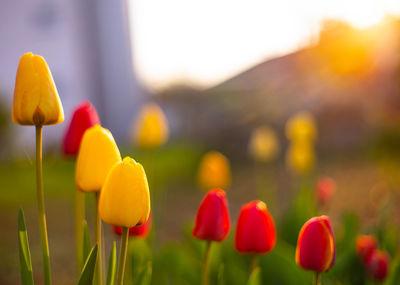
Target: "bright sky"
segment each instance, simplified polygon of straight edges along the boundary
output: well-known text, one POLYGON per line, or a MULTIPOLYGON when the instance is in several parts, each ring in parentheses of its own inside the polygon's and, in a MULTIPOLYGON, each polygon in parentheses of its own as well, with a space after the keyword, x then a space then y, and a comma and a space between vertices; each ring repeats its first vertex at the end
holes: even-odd
POLYGON ((400 15, 400 0, 394 0, 261 0, 131 0, 129 7, 131 18, 131 30, 133 37, 134 64, 140 79, 151 89, 158 89, 172 83, 186 81, 205 87, 215 84, 263 60, 290 52, 315 40, 321 20, 325 18, 333 18, 345 20, 359 28, 364 28, 377 23, 387 14, 400 15))

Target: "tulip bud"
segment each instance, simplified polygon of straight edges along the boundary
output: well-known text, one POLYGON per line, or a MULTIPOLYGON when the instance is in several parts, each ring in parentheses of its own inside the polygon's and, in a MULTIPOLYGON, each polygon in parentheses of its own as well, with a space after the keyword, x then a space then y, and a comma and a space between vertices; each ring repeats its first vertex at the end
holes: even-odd
POLYGON ((371 276, 375 279, 379 281, 382 281, 387 277, 389 269, 389 257, 387 253, 387 252, 382 251, 378 250, 374 250, 372 254, 370 259, 366 265, 367 270, 371 276))
POLYGON ((89 128, 97 124, 100 124, 100 120, 96 110, 92 104, 89 101, 85 101, 76 108, 74 112, 70 123, 64 138, 63 145, 63 151, 64 155, 69 156, 73 156, 77 155, 84 132, 89 128))
POLYGON ((148 184, 145 172, 141 164, 129 157, 125 157, 122 161, 114 165, 108 174, 104 184, 100 193, 99 208, 99 212, 102 220, 110 224, 122 227, 126 227, 130 228, 135 226, 144 224, 148 219, 150 212, 150 198, 148 184))
POLYGON ((216 151, 210 151, 205 154, 202 159, 198 171, 198 182, 201 187, 205 190, 220 188, 224 189, 229 187, 231 182, 231 178, 229 162, 227 158, 222 154, 216 151))
POLYGON ((18 65, 15 86, 12 113, 12 122, 22 125, 52 125, 62 123, 64 118, 63 108, 52 76, 49 68, 43 57, 30 53, 26 53, 21 58, 18 65))
POLYGON ((135 123, 133 137, 133 139, 139 147, 150 149, 152 148, 156 148, 166 143, 168 139, 169 133, 168 123, 166 118, 162 110, 157 104, 153 103, 147 103, 142 109, 135 123))
POLYGON ((312 218, 303 225, 299 234, 296 250, 296 263, 305 270, 312 270, 318 272, 323 272, 329 270, 334 265, 335 259, 335 245, 333 233, 329 217, 325 216, 321 216, 312 218))
POLYGON ((334 180, 328 177, 323 177, 319 179, 318 180, 315 186, 315 191, 317 200, 320 205, 324 205, 325 204, 331 199, 334 194, 336 190, 336 185, 334 180))
POLYGON ((308 112, 300 112, 289 119, 286 125, 286 135, 289 140, 294 141, 299 141, 297 142, 304 141, 310 143, 316 139, 317 133, 317 129, 316 125, 315 120, 312 114, 308 112))
POLYGON ((83 136, 77 159, 76 166, 75 179, 79 190, 87 192, 98 191, 101 189, 108 173, 114 164, 122 160, 118 148, 110 131, 98 125, 96 125, 86 130, 83 136))
MULTIPOLYGON (((137 226, 136 226, 129 228, 128 232, 129 236, 139 237, 142 238, 146 238, 149 232, 150 232, 152 219, 151 216, 151 211, 148 219, 144 224, 137 226)), ((119 236, 122 236, 122 227, 117 226, 113 226, 114 233, 119 236)))
POLYGON ((376 249, 377 249, 378 245, 377 239, 373 236, 369 235, 361 235, 357 237, 356 244, 356 250, 357 254, 361 260, 362 260, 364 265, 368 263, 376 249))
POLYGON ((238 219, 235 237, 235 249, 241 253, 267 253, 275 246, 276 240, 276 232, 273 218, 268 211, 265 203, 261 201, 253 201, 246 204, 241 208, 238 219))
POLYGON ((306 143, 292 143, 289 148, 287 153, 286 160, 287 165, 289 169, 293 171, 294 173, 303 174, 310 172, 314 165, 314 154, 313 145, 306 143))
POLYGON ((215 189, 208 192, 201 203, 196 216, 195 225, 193 232, 193 236, 199 239, 213 241, 223 241, 226 237, 229 231, 230 227, 230 222, 228 208, 226 199, 226 195, 224 191, 220 189, 215 189))
POLYGON ((265 162, 269 161, 275 158, 279 151, 279 144, 278 139, 275 132, 270 128, 266 126, 262 126, 254 130, 251 135, 249 145, 249 153, 255 160, 265 162))

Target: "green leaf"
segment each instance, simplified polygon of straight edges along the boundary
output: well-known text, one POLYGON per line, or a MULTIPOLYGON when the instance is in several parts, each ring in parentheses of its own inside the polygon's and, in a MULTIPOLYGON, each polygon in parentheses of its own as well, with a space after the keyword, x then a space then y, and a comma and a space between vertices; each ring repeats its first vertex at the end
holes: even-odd
POLYGON ((20 260, 21 276, 22 284, 25 285, 30 284, 34 284, 32 268, 31 257, 30 252, 27 232, 26 227, 23 210, 20 207, 18 217, 18 230, 19 252, 20 260))
MULTIPOLYGON (((82 256, 82 262, 86 261, 87 258, 90 252, 92 247, 91 245, 90 232, 86 221, 83 221, 82 228, 83 226, 83 243, 82 247, 81 247, 83 251, 82 256)), ((83 262, 81 265, 81 268, 83 268, 84 264, 83 262)))
POLYGON ((115 280, 116 266, 116 257, 117 259, 116 250, 116 243, 114 240, 109 258, 108 266, 107 281, 106 285, 113 285, 115 280))
POLYGON ((151 283, 152 271, 152 264, 150 261, 140 269, 138 276, 134 283, 134 284, 143 285, 148 285, 151 283))
POLYGON ((92 249, 86 261, 84 266, 79 280, 78 285, 92 285, 97 257, 98 245, 96 244, 92 249))

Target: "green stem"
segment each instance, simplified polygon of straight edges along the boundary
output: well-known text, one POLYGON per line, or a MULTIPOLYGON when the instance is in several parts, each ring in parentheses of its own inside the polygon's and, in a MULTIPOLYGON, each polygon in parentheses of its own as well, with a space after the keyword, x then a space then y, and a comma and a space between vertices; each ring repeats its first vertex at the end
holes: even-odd
POLYGON ((43 254, 43 263, 44 277, 45 285, 51 285, 51 280, 50 261, 48 240, 46 220, 44 200, 43 184, 42 169, 42 126, 37 124, 36 129, 36 173, 37 195, 39 222, 41 242, 43 254))
POLYGON ((120 249, 120 253, 118 266, 118 270, 117 281, 116 285, 123 285, 124 277, 125 266, 127 253, 129 233, 127 227, 123 227, 122 229, 122 233, 120 249))
POLYGON ((319 272, 315 272, 314 279, 313 285, 314 283, 314 285, 318 285, 319 283, 319 272))
POLYGON ((83 255, 83 223, 85 216, 85 193, 81 192, 82 191, 77 190, 75 196, 75 227, 76 249, 76 253, 78 269, 78 272, 81 272, 82 269, 84 264, 83 255))
POLYGON ((212 241, 208 240, 210 241, 207 241, 203 266, 202 279, 202 285, 208 285, 209 283, 209 279, 210 261, 210 254, 212 241))
POLYGON ((102 267, 102 249, 101 228, 101 219, 100 217, 98 208, 100 195, 100 191, 97 191, 96 194, 95 216, 95 234, 96 242, 98 246, 97 260, 96 271, 97 280, 97 284, 101 285, 103 284, 102 267))
POLYGON ((250 276, 251 276, 253 272, 258 266, 258 256, 259 255, 256 254, 252 255, 251 262, 251 267, 250 276))

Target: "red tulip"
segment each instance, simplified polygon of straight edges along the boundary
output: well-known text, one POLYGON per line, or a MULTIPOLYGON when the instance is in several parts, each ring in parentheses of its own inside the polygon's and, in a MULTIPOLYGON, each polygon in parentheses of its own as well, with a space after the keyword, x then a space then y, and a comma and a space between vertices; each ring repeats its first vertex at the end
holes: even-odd
POLYGON ((334 265, 335 259, 335 245, 333 231, 329 218, 326 216, 321 216, 312 218, 304 224, 300 231, 297 244, 296 253, 296 263, 302 268, 306 270, 312 270, 318 272, 323 272, 329 270, 334 265))
POLYGON ((361 235, 357 238, 356 243, 356 251, 358 256, 360 257, 364 264, 367 264, 371 258, 378 245, 377 239, 373 236, 369 235, 361 235))
POLYGON ((82 137, 85 131, 89 128, 97 124, 100 124, 100 120, 96 110, 92 104, 89 101, 85 101, 77 107, 74 112, 70 123, 64 138, 63 145, 63 151, 64 155, 69 156, 76 156, 79 150, 80 145, 82 137))
POLYGON ((372 254, 370 259, 366 265, 366 267, 367 271, 371 274, 373 278, 379 281, 382 281, 387 277, 389 268, 389 257, 387 253, 387 252, 382 251, 378 250, 374 250, 372 254))
POLYGON ((261 201, 253 201, 244 205, 241 209, 238 220, 237 225, 235 239, 235 244, 236 250, 242 253, 267 253, 275 246, 276 240, 276 232, 273 218, 268 211, 265 203, 261 201))
MULTIPOLYGON (((139 226, 132 227, 128 229, 129 236, 134 236, 143 238, 147 237, 148 234, 151 228, 151 222, 152 224, 151 217, 151 213, 150 211, 150 215, 147 221, 143 224, 139 226)), ((114 226, 113 227, 114 233, 119 236, 122 236, 122 227, 114 226)))
POLYGON ((195 224, 193 232, 193 236, 199 239, 213 241, 221 241, 225 239, 228 233, 230 228, 230 224, 229 213, 226 198, 225 192, 220 189, 215 189, 208 192, 201 203, 196 216, 195 224))
POLYGON ((318 180, 315 186, 315 191, 317 200, 319 204, 325 204, 331 199, 334 194, 336 190, 336 185, 334 180, 328 177, 323 177, 319 179, 318 180))

